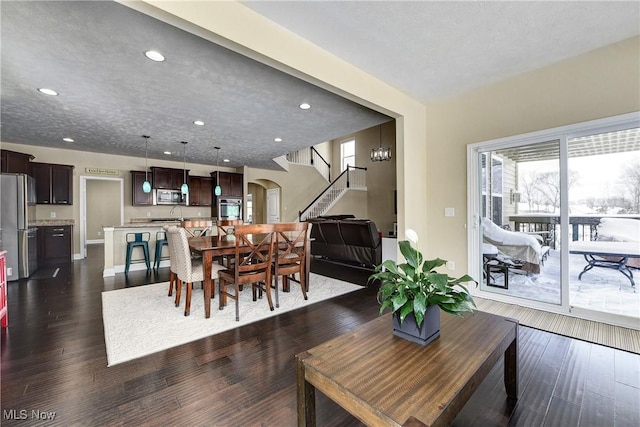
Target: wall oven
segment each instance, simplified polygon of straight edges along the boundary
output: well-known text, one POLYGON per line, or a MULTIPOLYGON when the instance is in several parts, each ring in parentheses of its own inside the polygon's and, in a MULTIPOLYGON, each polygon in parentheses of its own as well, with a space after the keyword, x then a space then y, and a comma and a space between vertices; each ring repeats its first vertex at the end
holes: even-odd
POLYGON ((242 219, 242 199, 238 198, 218 198, 217 209, 218 207, 218 220, 225 220, 242 219))

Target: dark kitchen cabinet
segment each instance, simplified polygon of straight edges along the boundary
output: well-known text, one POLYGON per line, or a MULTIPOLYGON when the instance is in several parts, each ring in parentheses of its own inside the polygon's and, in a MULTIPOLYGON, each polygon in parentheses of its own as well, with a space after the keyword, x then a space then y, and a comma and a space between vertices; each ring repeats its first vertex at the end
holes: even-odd
POLYGON ((148 173, 146 176, 144 171, 131 171, 132 191, 132 205, 139 206, 152 205, 153 201, 152 192, 148 193, 144 193, 142 186, 145 180, 148 179, 151 181, 152 177, 152 173, 148 173))
POLYGON ((15 152, 7 150, 0 150, 0 172, 5 173, 16 173, 31 174, 30 166, 31 160, 35 157, 31 155, 23 153, 15 152))
POLYGON ((73 170, 74 166, 54 164, 31 162, 31 172, 36 181, 36 204, 50 204, 73 205, 73 170))
MULTIPOLYGON (((219 184, 221 188, 221 196, 236 197, 243 198, 243 174, 224 172, 219 172, 219 184)), ((212 171, 211 175, 213 179, 213 185, 215 186, 217 182, 218 177, 218 173, 212 171)))
MULTIPOLYGON (((184 182, 185 171, 182 169, 155 167, 151 167, 153 178, 153 188, 158 189, 164 189, 179 190, 184 182)), ((189 171, 186 169, 186 177, 188 183, 189 175, 189 171)))
POLYGON ((206 177, 200 177, 194 176, 189 178, 189 206, 212 206, 212 193, 213 189, 212 184, 212 178, 206 177))
POLYGON ((62 225, 60 226, 42 226, 38 227, 38 266, 49 266, 62 263, 70 263, 72 260, 72 225, 62 225))

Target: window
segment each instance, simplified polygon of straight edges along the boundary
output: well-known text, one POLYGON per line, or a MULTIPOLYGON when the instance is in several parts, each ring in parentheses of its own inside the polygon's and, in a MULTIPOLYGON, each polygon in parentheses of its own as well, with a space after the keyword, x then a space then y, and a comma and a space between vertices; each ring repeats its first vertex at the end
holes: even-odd
POLYGON ((352 140, 345 141, 341 143, 341 173, 347 169, 347 165, 355 166, 355 139, 350 139, 352 140))

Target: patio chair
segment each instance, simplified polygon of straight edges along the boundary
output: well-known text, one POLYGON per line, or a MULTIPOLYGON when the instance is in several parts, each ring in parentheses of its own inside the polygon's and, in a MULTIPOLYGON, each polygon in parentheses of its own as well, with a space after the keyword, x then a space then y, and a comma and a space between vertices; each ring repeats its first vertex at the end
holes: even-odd
POLYGON ((517 268, 525 272, 540 273, 540 265, 542 264, 543 250, 540 242, 536 236, 526 233, 506 230, 495 224, 490 219, 486 217, 482 219, 483 239, 484 243, 488 243, 495 246, 502 254, 506 255, 517 268))

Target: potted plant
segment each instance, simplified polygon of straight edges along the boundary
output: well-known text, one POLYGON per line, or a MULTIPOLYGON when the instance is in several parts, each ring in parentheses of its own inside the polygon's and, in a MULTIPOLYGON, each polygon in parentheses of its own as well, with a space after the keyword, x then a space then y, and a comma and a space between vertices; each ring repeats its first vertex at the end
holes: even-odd
MULTIPOLYGON (((391 260, 386 260, 375 268, 375 273, 369 277, 369 282, 379 279, 381 283, 378 293, 381 315, 387 308, 392 310, 394 322, 394 335, 425 345, 437 338, 440 332, 440 310, 460 317, 466 312, 474 311, 475 303, 463 283, 472 282, 477 283, 473 278, 466 274, 458 278, 451 277, 444 273, 434 271, 448 262, 439 258, 425 261, 421 253, 407 239, 398 243, 401 252, 407 262, 399 264, 391 260)), ((417 244, 417 234, 412 230, 407 230, 405 235, 417 244)))

